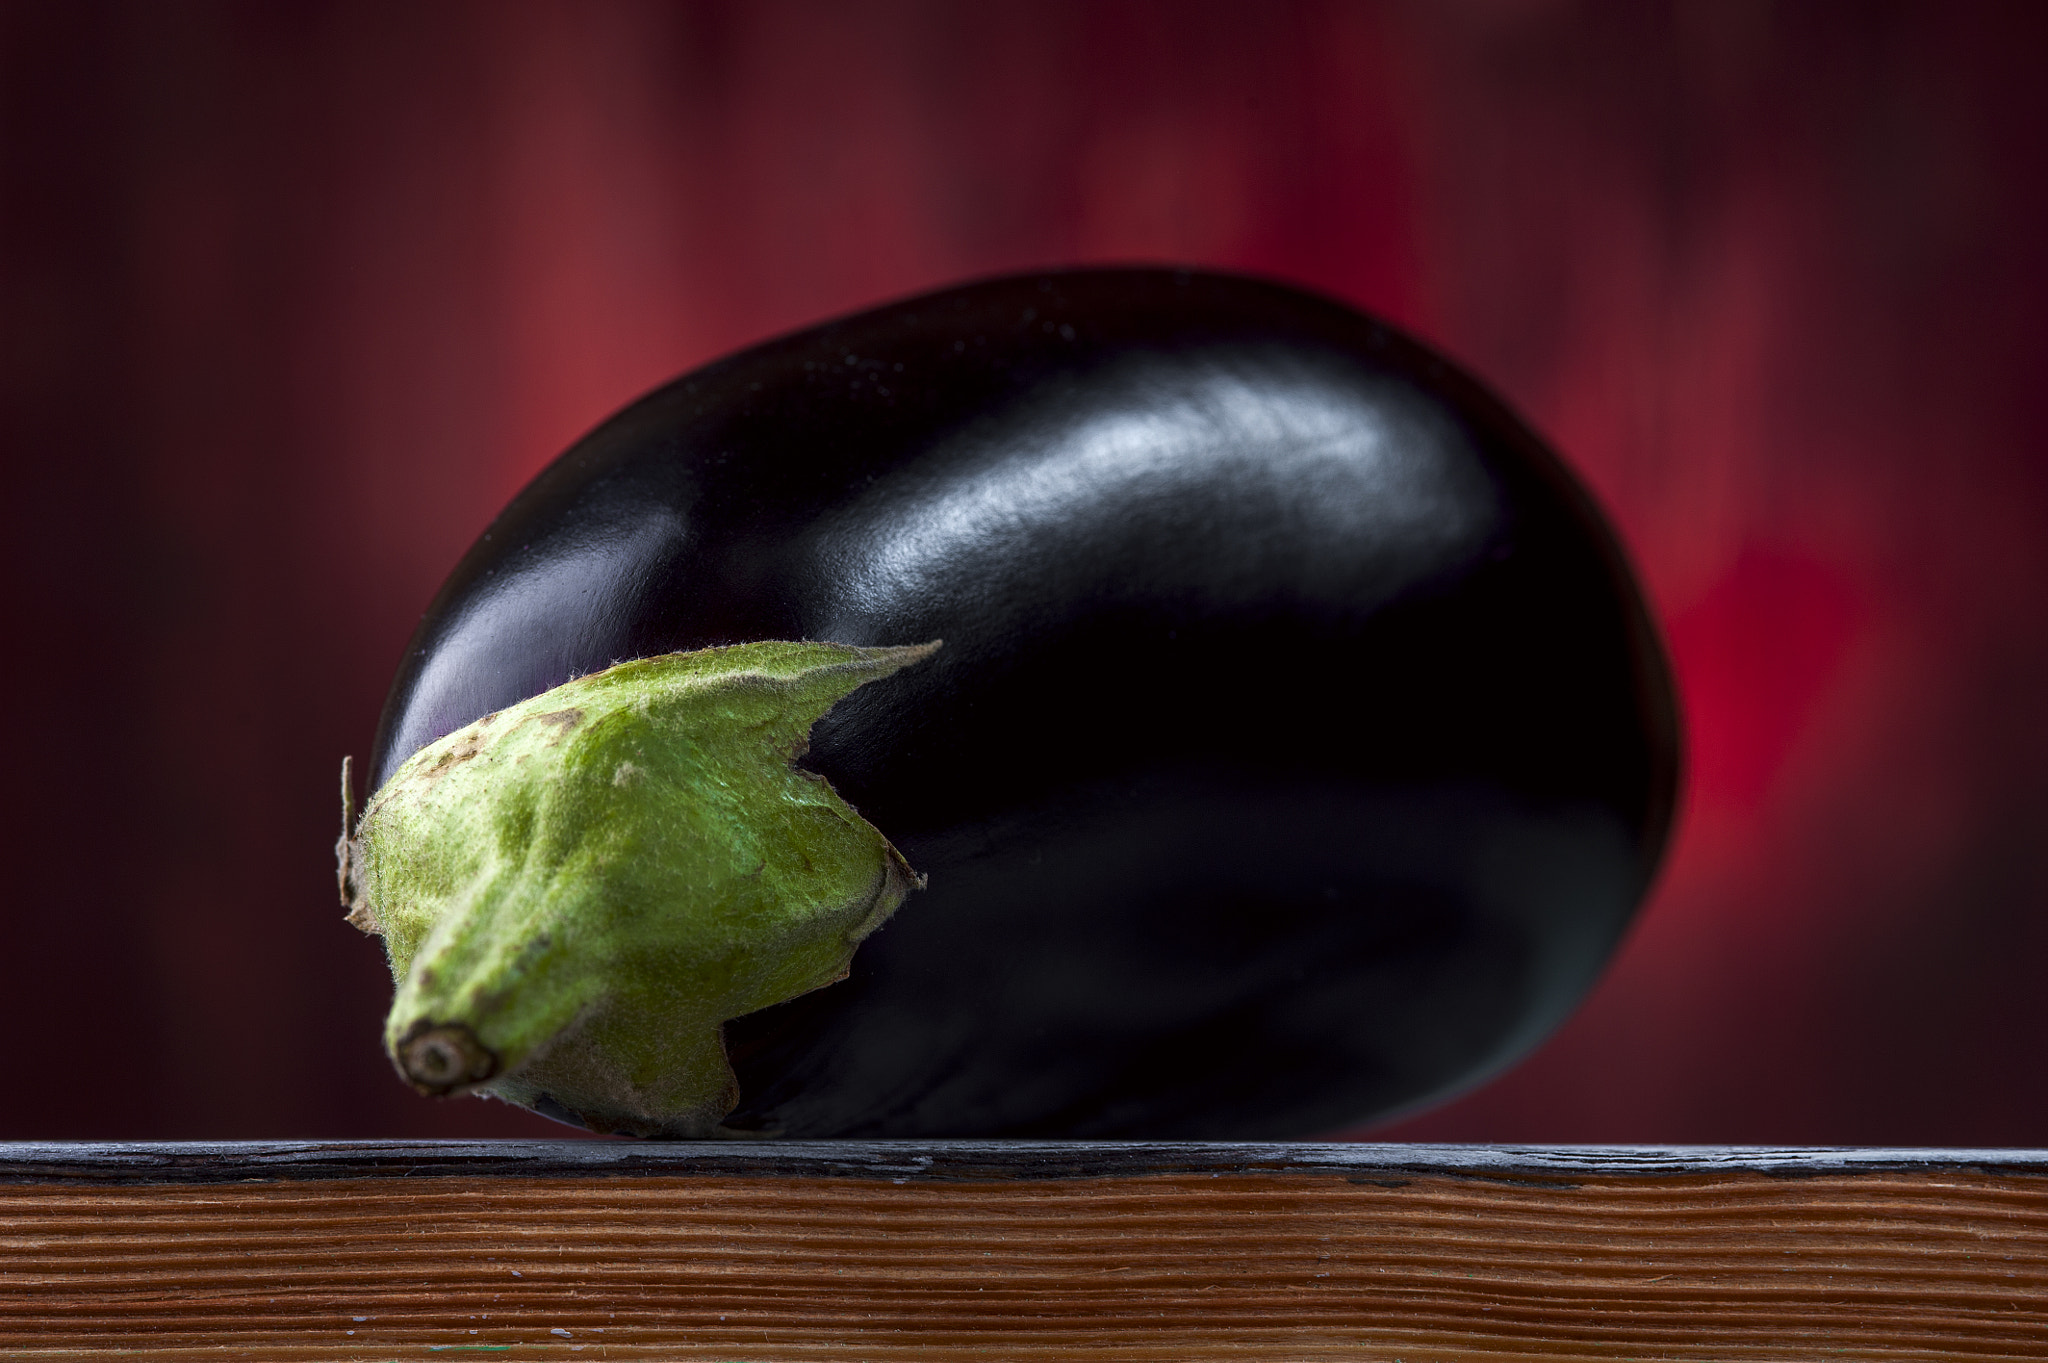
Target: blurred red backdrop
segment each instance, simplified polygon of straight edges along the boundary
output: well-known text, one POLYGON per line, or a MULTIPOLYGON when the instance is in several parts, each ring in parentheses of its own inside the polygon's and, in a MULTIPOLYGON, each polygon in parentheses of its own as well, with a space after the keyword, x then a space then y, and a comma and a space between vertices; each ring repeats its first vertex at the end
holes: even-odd
POLYGON ((1326 291, 1411 327, 1487 375, 1560 445, 1617 519, 1666 624, 1689 710, 1693 761, 1683 828, 1662 883, 1603 986, 1547 1048, 1491 1087, 1373 1134, 1430 1139, 2048 1144, 2048 1000, 2048 106, 2038 73, 2048 9, 2021 5, 1440 0, 1430 3, 612 3, 50 4, 0 7, 0 399, 7 729, 0 1136, 144 1138, 564 1133, 498 1104, 417 1100, 391 1076, 376 1043, 388 983, 377 946, 341 924, 330 873, 339 757, 366 750, 387 677, 426 598, 502 501, 586 427, 671 375, 779 330, 978 273, 1087 261, 1184 261, 1265 272, 1326 291))

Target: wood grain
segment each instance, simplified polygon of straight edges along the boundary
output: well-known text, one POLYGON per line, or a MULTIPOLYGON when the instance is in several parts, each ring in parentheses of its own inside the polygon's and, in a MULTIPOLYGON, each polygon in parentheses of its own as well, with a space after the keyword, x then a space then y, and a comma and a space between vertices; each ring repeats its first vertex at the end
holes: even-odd
POLYGON ((311 1360, 486 1357, 717 1360, 1087 1360, 1936 1359, 2048 1358, 2048 1155, 2023 1152, 1536 1150, 1382 1146, 1125 1146, 949 1144, 650 1146, 569 1142, 491 1145, 0 1146, 0 1353, 10 1359, 101 1358, 128 1349, 168 1358, 311 1360))

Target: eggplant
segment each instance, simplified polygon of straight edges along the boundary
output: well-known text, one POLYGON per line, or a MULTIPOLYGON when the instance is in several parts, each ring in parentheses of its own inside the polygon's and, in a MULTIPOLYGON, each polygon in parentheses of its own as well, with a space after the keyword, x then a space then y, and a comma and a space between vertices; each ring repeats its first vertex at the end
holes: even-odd
MULTIPOLYGON (((1106 268, 993 279, 903 301, 768 342, 695 371, 625 408, 546 468, 493 522, 429 606, 392 687, 370 759, 371 787, 385 791, 493 715, 534 717, 549 694, 630 660, 809 642, 893 659, 833 697, 784 718, 778 768, 835 793, 904 865, 894 915, 826 975, 773 1002, 752 997, 709 1035, 730 1063, 711 1124, 631 1120, 517 1075, 497 1075, 499 1094, 595 1127, 662 1135, 1268 1139, 1328 1132, 1430 1102, 1503 1068, 1549 1033, 1591 986, 1647 888, 1669 833, 1679 761, 1678 719, 1663 650, 1621 550, 1587 494, 1533 432, 1468 373, 1380 320, 1274 282, 1188 270, 1106 268)), ((469 1032, 424 1016, 392 1039, 403 1073, 433 1092, 486 1090, 496 1059, 469 1032)), ((653 1037, 674 1022, 656 1002, 614 1024, 653 1037)), ((667 902, 630 908, 653 922, 690 912, 667 902)))

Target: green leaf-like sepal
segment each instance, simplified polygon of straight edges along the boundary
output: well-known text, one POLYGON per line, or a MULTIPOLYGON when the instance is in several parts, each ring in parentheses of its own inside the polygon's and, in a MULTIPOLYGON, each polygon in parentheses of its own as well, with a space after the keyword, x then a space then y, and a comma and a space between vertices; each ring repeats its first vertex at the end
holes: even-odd
POLYGON ((930 655, 938 644, 891 648, 772 641, 636 660, 581 678, 477 721, 413 755, 372 799, 340 852, 350 922, 383 936, 397 988, 384 1041, 403 1076, 428 1093, 481 1092, 569 1114, 597 1130, 680 1137, 710 1136, 739 1097, 720 1031, 725 1021, 844 978, 854 949, 921 883, 893 846, 817 775, 795 767, 814 722, 852 690, 930 655))

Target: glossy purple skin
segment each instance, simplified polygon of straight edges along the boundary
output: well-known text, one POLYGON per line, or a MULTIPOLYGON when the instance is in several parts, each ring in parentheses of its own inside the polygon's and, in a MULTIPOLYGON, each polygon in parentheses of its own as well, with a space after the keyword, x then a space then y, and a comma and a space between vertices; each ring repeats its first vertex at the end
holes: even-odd
POLYGON ((804 1136, 1262 1138, 1324 1133, 1442 1096, 1504 1066, 1553 1029, 1594 980, 1652 876, 1670 821, 1678 757, 1675 706, 1661 650, 1616 542, 1581 489, 1522 423, 1451 363, 1369 317, 1273 283, 1191 272, 1121 269, 999 279, 909 300, 762 345, 697 371, 629 407, 571 449, 515 499, 461 563, 426 615, 392 690, 371 766, 377 784, 421 745, 481 715, 619 659, 771 637, 888 645, 944 639, 936 659, 858 692, 817 726, 809 759, 931 879, 857 955, 850 980, 727 1025, 743 1096, 731 1124, 804 1136))

